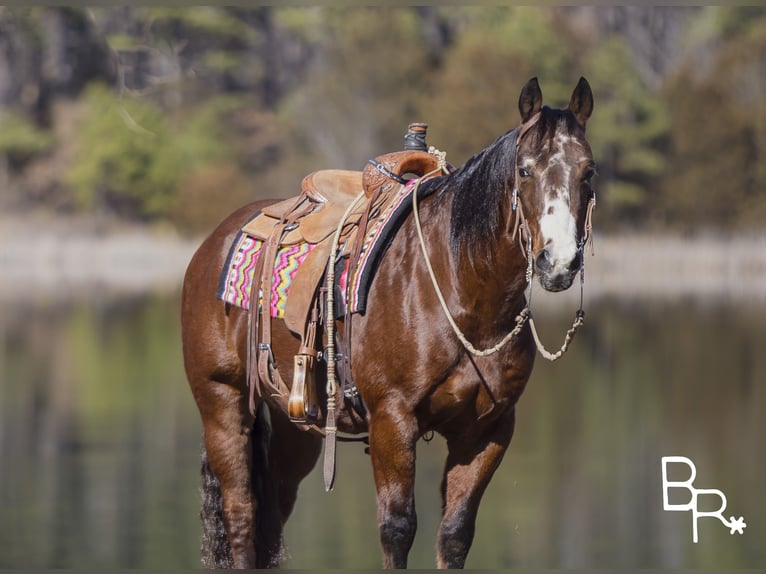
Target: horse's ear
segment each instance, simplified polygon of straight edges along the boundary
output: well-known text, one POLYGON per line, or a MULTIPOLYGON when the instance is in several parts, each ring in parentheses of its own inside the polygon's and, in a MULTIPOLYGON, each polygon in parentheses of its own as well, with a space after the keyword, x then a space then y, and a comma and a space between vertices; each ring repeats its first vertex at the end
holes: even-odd
POLYGON ((569 105, 569 110, 572 111, 580 126, 584 129, 588 120, 592 113, 594 105, 592 91, 589 84, 585 78, 581 77, 573 92, 569 105))
POLYGON ((541 110, 543 98, 541 90, 537 78, 533 77, 524 86, 519 97, 519 110, 521 117, 522 123, 526 123, 533 116, 541 110))

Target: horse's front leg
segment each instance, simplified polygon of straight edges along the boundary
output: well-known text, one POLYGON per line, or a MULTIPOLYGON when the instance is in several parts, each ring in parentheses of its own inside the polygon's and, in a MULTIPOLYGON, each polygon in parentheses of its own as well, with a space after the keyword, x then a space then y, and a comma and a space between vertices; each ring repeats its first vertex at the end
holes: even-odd
POLYGON ((467 556, 473 540, 477 513, 482 496, 492 476, 502 460, 512 437, 515 418, 513 409, 506 413, 489 428, 480 433, 460 432, 448 437, 449 452, 445 468, 441 489, 443 510, 437 540, 437 563, 440 568, 463 568, 467 556))
POLYGON ((371 456, 377 496, 377 508, 380 539, 386 568, 406 568, 408 554, 413 542, 417 526, 414 496, 415 462, 415 449, 417 438, 417 424, 413 416, 403 408, 398 408, 392 405, 381 405, 370 417, 369 435, 371 456))

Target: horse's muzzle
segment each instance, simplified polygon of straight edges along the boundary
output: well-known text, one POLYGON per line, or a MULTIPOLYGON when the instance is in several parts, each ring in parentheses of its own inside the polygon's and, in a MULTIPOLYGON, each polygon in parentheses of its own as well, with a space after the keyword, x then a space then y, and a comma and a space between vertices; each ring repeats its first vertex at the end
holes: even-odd
POLYGON ((543 288, 549 291, 556 292, 568 289, 572 284, 582 264, 582 255, 579 250, 575 252, 575 256, 569 261, 564 263, 554 260, 549 250, 545 248, 540 250, 534 260, 535 271, 543 288))

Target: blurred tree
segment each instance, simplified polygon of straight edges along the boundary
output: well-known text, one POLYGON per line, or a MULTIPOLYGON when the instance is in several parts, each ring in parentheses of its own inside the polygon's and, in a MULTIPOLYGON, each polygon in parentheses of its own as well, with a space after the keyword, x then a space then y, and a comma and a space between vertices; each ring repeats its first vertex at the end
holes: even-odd
POLYGON ((651 221, 679 226, 761 227, 766 214, 766 62, 766 9, 762 7, 644 8, 441 6, 388 8, 352 7, 178 7, 128 6, 49 8, 0 7, 0 181, 7 195, 26 199, 2 202, 17 209, 48 201, 57 207, 71 205, 62 196, 73 197, 82 210, 100 210, 129 218, 170 218, 178 225, 201 229, 231 203, 255 197, 293 195, 304 173, 323 167, 359 168, 372 156, 401 147, 404 131, 411 120, 429 122, 429 143, 447 151, 451 162, 460 164, 518 122, 518 91, 530 76, 538 76, 548 105, 565 106, 579 75, 587 76, 595 93, 596 111, 587 129, 599 167, 599 226, 644 225, 651 221), (103 87, 84 90, 97 79, 103 87))
POLYGON ((669 71, 676 66, 683 49, 683 38, 685 26, 701 7, 697 6, 658 6, 636 5, 590 6, 568 7, 559 9, 569 15, 572 27, 579 28, 579 35, 586 34, 599 44, 609 37, 618 37, 625 45, 631 56, 630 68, 653 93, 659 91, 664 83, 664 78, 669 71))
POLYGON ((401 147, 408 123, 419 120, 415 116, 417 102, 427 90, 430 70, 417 15, 413 9, 351 8, 327 8, 321 12, 321 20, 316 24, 320 38, 315 42, 317 52, 303 86, 285 100, 280 110, 291 148, 304 164, 361 169, 368 158, 401 147))
POLYGON ((433 126, 431 140, 436 146, 446 150, 451 161, 457 165, 485 147, 494 139, 519 124, 518 97, 525 82, 532 76, 539 76, 546 103, 550 105, 565 105, 577 80, 575 52, 569 48, 572 39, 566 29, 546 11, 538 8, 515 7, 511 8, 462 8, 451 11, 450 16, 461 21, 460 34, 446 56, 443 68, 439 71, 429 95, 420 102, 420 116, 433 126))
POLYGON ((71 187, 78 205, 84 209, 130 217, 139 217, 160 212, 172 192, 166 181, 157 186, 150 176, 153 164, 157 161, 157 156, 168 143, 167 127, 161 110, 148 102, 133 100, 119 100, 106 86, 95 84, 87 88, 84 98, 88 111, 77 143, 79 150, 77 159, 67 175, 67 181, 71 187), (152 126, 150 131, 142 126, 152 126))
POLYGON ((202 6, 190 8, 156 7, 130 7, 101 9, 97 14, 99 26, 108 40, 118 67, 120 88, 136 95, 147 95, 167 108, 176 108, 186 105, 193 105, 218 93, 242 88, 243 84, 253 91, 256 82, 252 77, 261 78, 263 71, 243 65, 248 48, 258 42, 258 33, 239 18, 231 14, 223 7, 202 6))
POLYGON ((600 192, 598 199, 599 225, 610 227, 617 223, 640 224, 652 217, 660 181, 666 166, 666 160, 662 149, 668 133, 668 110, 660 95, 652 91, 634 70, 630 53, 622 38, 613 36, 591 47, 591 55, 583 69, 595 94, 595 112, 588 126, 588 135, 598 167, 599 176, 597 186, 600 192))
POLYGON ((668 82, 667 97, 673 112, 671 117, 672 141, 670 163, 674 168, 669 172, 663 191, 664 206, 671 223, 688 229, 716 227, 727 229, 764 229, 766 214, 766 105, 763 96, 766 85, 766 9, 744 7, 707 7, 694 24, 685 63, 668 82))
POLYGON ((37 126, 24 114, 8 109, 4 111, 0 107, 0 187, 3 191, 0 195, 0 204, 5 210, 17 200, 9 192, 10 182, 21 175, 30 162, 41 157, 51 149, 55 142, 54 136, 47 130, 42 129, 37 126))
MULTIPOLYGON (((111 47, 120 55, 126 88, 161 97, 166 108, 193 105, 222 92, 248 94, 255 106, 273 108, 299 77, 311 55, 304 45, 305 38, 288 26, 283 29, 276 9, 267 6, 254 8, 214 6, 199 6, 190 8, 168 7, 135 8, 131 18, 114 19, 114 8, 103 11, 103 28, 107 31, 111 47)), ((295 22, 295 17, 286 19, 295 22)))
POLYGON ((101 42, 85 8, 71 7, 51 8, 33 7, 29 8, 13 7, 1 7, 0 12, 0 106, 11 105, 19 111, 26 112, 39 126, 49 128, 49 109, 52 98, 75 95, 85 84, 96 78, 108 79, 112 72, 105 43, 101 42))
POLYGON ((744 162, 733 167, 744 174, 737 210, 737 225, 749 229, 766 230, 766 96, 766 15, 766 7, 722 7, 719 12, 722 23, 722 33, 728 44, 719 53, 719 73, 724 82, 730 83, 730 105, 741 121, 744 142, 742 158, 744 162))
POLYGON ((146 219, 164 214, 172 205, 178 182, 184 173, 198 166, 216 162, 229 155, 229 147, 219 120, 222 114, 236 103, 224 98, 215 99, 189 113, 173 118, 166 116, 160 108, 146 100, 118 97, 103 85, 95 84, 88 88, 85 95, 88 111, 78 142, 79 152, 77 159, 67 175, 78 205, 83 209, 132 218, 146 219))
POLYGON ((0 155, 11 169, 20 169, 32 158, 49 150, 54 142, 53 136, 46 130, 39 128, 23 114, 10 111, 0 112, 0 155))

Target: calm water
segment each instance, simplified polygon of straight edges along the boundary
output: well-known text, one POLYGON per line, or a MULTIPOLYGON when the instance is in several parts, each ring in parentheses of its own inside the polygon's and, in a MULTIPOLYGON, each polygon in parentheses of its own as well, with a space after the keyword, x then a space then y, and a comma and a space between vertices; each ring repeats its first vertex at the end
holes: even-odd
MULTIPOLYGON (((682 301, 658 303, 604 301, 588 304, 588 317, 569 354, 555 365, 540 361, 519 406, 517 429, 511 448, 484 497, 469 568, 541 567, 545 568, 684 567, 745 568, 766 566, 766 457, 766 388, 766 308, 682 301), (662 511, 661 456, 682 454, 697 463, 697 488, 718 488, 728 496, 727 515, 744 516, 747 526, 743 535, 733 534, 714 518, 699 519, 699 544, 692 544, 691 513, 662 511)), ((149 296, 78 303, 0 303, 0 568, 38 567, 191 568, 198 567, 198 475, 201 426, 181 366, 177 296, 149 296)), ((296 510, 287 528, 288 568, 376 568, 380 564, 371 469, 360 445, 340 445, 336 491, 325 494, 317 471, 303 483, 296 510)), ((419 528, 409 565, 431 568, 439 508, 438 489, 445 445, 439 439, 419 444, 417 490, 419 528)), ((549 339, 556 340, 569 324, 570 316, 537 317, 549 339)))

